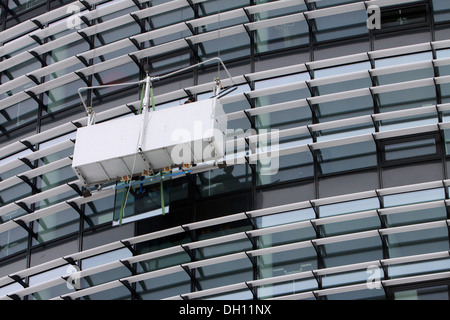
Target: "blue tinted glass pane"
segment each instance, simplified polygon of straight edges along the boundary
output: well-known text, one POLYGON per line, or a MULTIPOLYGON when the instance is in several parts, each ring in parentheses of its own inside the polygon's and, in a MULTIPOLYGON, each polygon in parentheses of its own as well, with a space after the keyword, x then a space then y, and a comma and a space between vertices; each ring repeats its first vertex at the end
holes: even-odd
POLYGON ((388 226, 397 226, 428 222, 433 221, 442 220, 440 219, 445 219, 446 213, 446 207, 437 207, 435 208, 424 209, 416 210, 407 210, 406 208, 404 212, 397 212, 394 214, 389 214, 385 215, 386 222, 388 226))
POLYGON ((450 261, 447 257, 446 259, 440 259, 421 261, 417 262, 407 263, 396 265, 390 265, 388 273, 390 278, 396 278, 409 276, 413 276, 423 274, 428 274, 434 272, 444 272, 450 270, 450 261))
POLYGON ((434 17, 435 22, 448 21, 450 18, 450 3, 446 0, 434 0, 432 1, 433 5, 434 17))
POLYGON ((442 49, 440 50, 436 50, 436 57, 439 59, 443 58, 450 57, 450 49, 442 49))
POLYGON ((404 205, 416 203, 426 202, 445 199, 445 194, 443 188, 439 188, 437 189, 433 189, 402 193, 398 194, 391 195, 387 195, 383 197, 383 202, 385 207, 404 205))
MULTIPOLYGON (((60 285, 51 287, 34 293, 29 297, 34 300, 47 300, 60 295, 75 291, 74 288, 70 289, 68 285, 65 283, 60 285)), ((49 271, 44 272, 34 276, 30 277, 30 287, 53 279, 69 275, 68 270, 68 265, 59 267, 49 271)))
POLYGON ((367 35, 369 30, 366 24, 367 18, 367 14, 365 10, 342 13, 314 19, 314 28, 313 33, 316 41, 318 42, 365 34, 367 35))
MULTIPOLYGON (((6 257, 26 249, 28 245, 28 232, 22 228, 16 226, 16 228, 0 233, 0 258, 6 257)), ((4 218, 7 222, 8 215, 2 217, 3 220, 4 218)))
POLYGON ((369 199, 364 199, 345 202, 327 205, 323 205, 319 207, 320 217, 324 217, 357 212, 375 209, 379 209, 379 202, 378 198, 367 198, 369 199))
POLYGON ((437 228, 392 234, 386 236, 388 243, 389 254, 392 258, 396 257, 423 254, 442 251, 449 249, 448 232, 447 228, 441 228, 437 228))
POLYGON ((250 54, 250 38, 247 33, 239 33, 233 35, 203 42, 199 46, 198 53, 202 60, 206 60, 215 57, 219 56, 222 60, 228 60, 237 58, 248 57, 250 54))
POLYGON ((391 73, 382 75, 376 76, 376 79, 379 85, 384 85, 389 84, 409 81, 428 78, 432 78, 434 75, 434 71, 432 67, 427 68, 417 69, 408 71, 391 73))
POLYGON ((381 227, 380 219, 376 216, 366 218, 350 220, 348 221, 334 223, 322 225, 320 226, 321 234, 324 236, 333 236, 342 234, 346 234, 371 230, 377 229, 381 227))
POLYGON ((37 236, 37 241, 34 239, 32 239, 38 243, 42 243, 67 235, 78 231, 79 227, 79 221, 80 217, 78 213, 73 209, 68 209, 63 211, 62 211, 37 220, 34 224, 34 231, 37 236))
POLYGON ((375 60, 375 65, 377 68, 404 64, 422 61, 428 60, 432 60, 433 58, 432 52, 423 52, 425 53, 420 53, 405 55, 394 57, 384 58, 375 60))
POLYGON ((437 151, 436 146, 436 140, 431 138, 429 139, 425 139, 419 140, 386 145, 385 148, 385 161, 394 160, 412 157, 416 157, 420 156, 436 154, 437 151))
POLYGON ((322 8, 337 6, 338 6, 351 3, 358 2, 358 0, 322 0, 320 1, 315 1, 311 3, 317 8, 317 9, 322 8))
POLYGON ((238 8, 249 6, 251 5, 249 0, 229 0, 225 1, 215 0, 210 1, 199 2, 199 12, 200 16, 206 16, 220 12, 223 12, 238 8))
POLYGON ((138 282, 136 285, 136 290, 137 292, 143 300, 155 300, 162 299, 175 296, 179 296, 181 294, 190 292, 191 285, 191 281, 188 273, 183 271, 174 273, 160 277, 153 278, 143 281, 138 282))
POLYGON ((350 73, 356 72, 358 71, 369 70, 371 69, 371 65, 369 61, 365 62, 354 63, 346 65, 321 69, 314 70, 314 78, 320 78, 350 73))
POLYGON ((432 105, 436 105, 436 91, 435 86, 426 86, 417 88, 381 93, 376 95, 379 101, 381 111, 384 112, 392 111, 425 106, 432 105))
POLYGON ((325 148, 317 150, 318 160, 320 167, 321 173, 324 174, 373 166, 377 165, 376 152, 376 145, 372 142, 361 142, 358 143, 334 147, 325 148))
POLYGON ((443 285, 441 286, 432 286, 425 288, 410 290, 399 291, 394 293, 394 299, 397 300, 449 300, 448 293, 448 286, 443 285))
POLYGON ((253 270, 252 265, 249 259, 242 259, 203 267, 198 269, 197 278, 203 290, 227 285, 242 282, 248 281, 253 279, 253 270))
POLYGON ((315 218, 315 211, 311 208, 306 209, 291 211, 260 217, 257 218, 257 223, 259 228, 263 228, 278 225, 307 220, 315 218))
POLYGON ((300 279, 294 280, 287 282, 281 282, 279 283, 266 285, 258 287, 258 299, 267 299, 282 296, 295 294, 308 291, 313 290, 318 288, 318 284, 315 278, 311 278, 307 279, 300 279))
POLYGON ((368 238, 364 238, 327 244, 322 246, 324 250, 324 267, 333 267, 337 266, 370 261, 378 260, 383 258, 382 245, 380 237, 370 237, 368 238))
POLYGON ((258 256, 258 273, 260 279, 281 276, 288 274, 313 270, 317 268, 317 255, 312 245, 309 247, 263 255, 258 256))
POLYGON ((38 114, 38 106, 37 102, 32 99, 27 99, 5 109, 0 112, 0 126, 3 129, 10 130, 30 122, 34 122, 37 118, 38 114))

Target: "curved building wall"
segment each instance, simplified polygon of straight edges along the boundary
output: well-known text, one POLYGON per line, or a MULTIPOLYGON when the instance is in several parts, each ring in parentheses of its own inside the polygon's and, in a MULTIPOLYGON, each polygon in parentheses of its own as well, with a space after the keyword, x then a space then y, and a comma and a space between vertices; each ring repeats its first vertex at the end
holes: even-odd
MULTIPOLYGON (((93 1, 1 1, 0 57, 0 299, 413 299, 449 299, 450 278, 450 240, 448 138, 450 127, 450 4, 445 0, 385 0, 363 1, 339 0, 299 0, 265 1, 249 0, 93 1), (164 203, 169 213, 162 212, 161 186, 146 182, 135 187, 129 197, 113 183, 89 188, 89 196, 71 167, 77 128, 87 125, 87 117, 77 92, 80 87, 136 82, 146 77, 142 66, 148 62, 151 75, 163 75, 214 57, 222 58, 238 88, 220 99, 228 118, 227 169, 210 162, 193 167, 193 173, 163 181, 164 203), (366 24, 373 16, 370 5, 380 10, 379 29, 366 24), (117 214, 125 203, 124 217, 117 214)), ((199 100, 210 98, 214 79, 218 76, 226 87, 232 82, 215 61, 175 75, 154 84, 156 109, 176 107, 192 96, 199 100)), ((95 109, 97 123, 138 113, 142 88, 132 84, 85 91, 82 96, 95 109)))

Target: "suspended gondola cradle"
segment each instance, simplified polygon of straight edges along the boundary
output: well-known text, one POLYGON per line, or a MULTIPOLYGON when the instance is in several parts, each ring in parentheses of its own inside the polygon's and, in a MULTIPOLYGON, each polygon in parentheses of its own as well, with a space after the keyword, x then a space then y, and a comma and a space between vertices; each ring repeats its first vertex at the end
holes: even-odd
POLYGON ((113 181, 128 180, 138 176, 155 175, 160 172, 169 171, 175 168, 188 168, 199 163, 212 160, 217 161, 223 158, 225 138, 227 127, 227 119, 218 95, 223 94, 220 79, 215 79, 214 94, 211 98, 160 110, 155 110, 153 102, 151 111, 150 106, 153 96, 152 92, 154 82, 214 60, 218 60, 226 70, 234 86, 232 78, 220 58, 214 58, 203 62, 162 76, 152 77, 147 72, 146 79, 137 83, 145 85, 144 96, 142 102, 142 112, 136 115, 95 124, 95 113, 91 107, 87 107, 81 96, 81 90, 92 89, 105 86, 79 88, 79 93, 88 115, 87 126, 78 128, 76 138, 72 166, 79 179, 83 181, 86 187, 113 181))

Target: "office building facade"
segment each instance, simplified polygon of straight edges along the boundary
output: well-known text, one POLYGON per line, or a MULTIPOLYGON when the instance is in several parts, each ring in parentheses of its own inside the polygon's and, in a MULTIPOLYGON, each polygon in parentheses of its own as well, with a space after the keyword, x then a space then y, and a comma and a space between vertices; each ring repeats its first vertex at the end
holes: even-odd
POLYGON ((91 299, 122 300, 297 299, 324 300, 347 299, 449 299, 450 291, 450 202, 450 151, 447 143, 450 131, 450 3, 446 0, 280 0, 214 0, 22 1, 2 0, 0 11, 0 95, 0 299, 91 299), (71 167, 78 128, 87 126, 87 116, 79 95, 96 111, 96 124, 136 115, 140 109, 142 87, 135 83, 145 78, 144 64, 148 64, 152 77, 186 69, 153 84, 155 111, 178 107, 191 96, 200 101, 211 98, 214 82, 217 77, 226 88, 234 83, 232 90, 219 98, 227 117, 227 167, 213 161, 198 165, 188 172, 159 181, 139 180, 130 187, 119 180, 86 187, 71 167), (191 69, 186 67, 217 57, 223 61, 232 78, 216 60, 191 69))

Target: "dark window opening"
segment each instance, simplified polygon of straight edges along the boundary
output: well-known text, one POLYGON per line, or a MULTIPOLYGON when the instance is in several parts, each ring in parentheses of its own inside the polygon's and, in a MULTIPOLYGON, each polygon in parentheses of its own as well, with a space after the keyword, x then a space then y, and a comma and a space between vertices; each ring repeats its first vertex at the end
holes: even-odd
POLYGON ((391 299, 396 300, 450 300, 449 292, 449 288, 450 284, 448 281, 441 281, 437 281, 427 282, 422 282, 397 286, 389 288, 388 291, 388 295, 391 299))
POLYGON ((381 9, 381 29, 385 28, 400 27, 405 25, 409 25, 423 23, 427 22, 427 5, 419 5, 421 6, 416 6, 404 8, 381 9))

